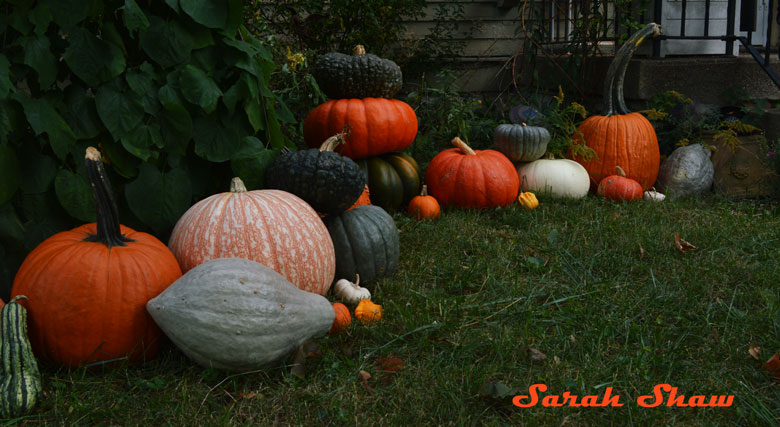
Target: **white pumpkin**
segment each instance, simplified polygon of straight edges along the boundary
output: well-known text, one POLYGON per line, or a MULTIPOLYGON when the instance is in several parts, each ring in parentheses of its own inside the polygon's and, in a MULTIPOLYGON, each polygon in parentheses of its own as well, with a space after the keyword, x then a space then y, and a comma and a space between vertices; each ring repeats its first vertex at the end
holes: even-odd
POLYGON ((530 191, 540 195, 544 195, 559 198, 569 198, 578 199, 586 196, 590 187, 590 178, 585 168, 577 162, 567 159, 540 159, 532 162, 518 163, 517 169, 521 184, 522 191, 530 191))
POLYGON ((271 366, 281 361, 308 339, 325 335, 332 326, 335 314, 330 302, 323 296, 299 289, 278 273, 254 261, 237 258, 222 258, 205 262, 190 270, 159 295, 147 302, 147 310, 166 335, 190 358, 202 366, 238 372, 248 371, 271 366))

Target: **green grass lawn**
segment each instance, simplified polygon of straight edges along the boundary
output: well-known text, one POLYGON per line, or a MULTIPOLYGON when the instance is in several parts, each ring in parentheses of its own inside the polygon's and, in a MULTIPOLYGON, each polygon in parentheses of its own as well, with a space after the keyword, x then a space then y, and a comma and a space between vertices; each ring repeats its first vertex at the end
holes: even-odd
POLYGON ((649 425, 772 425, 780 416, 780 383, 772 382, 760 365, 780 348, 780 204, 707 198, 697 200, 617 204, 590 197, 580 201, 542 201, 538 210, 526 211, 517 206, 481 212, 446 210, 437 222, 415 222, 398 213, 395 217, 401 233, 401 260, 396 274, 377 283, 373 300, 386 308, 383 322, 371 327, 354 325, 344 334, 319 338, 321 356, 309 358, 303 379, 291 373, 290 367, 233 376, 195 365, 170 346, 159 358, 143 365, 103 371, 59 370, 43 365, 45 399, 25 422, 63 424, 199 425, 335 424, 396 425, 402 424, 649 425), (511 399, 539 382, 548 386, 547 394, 603 394, 608 386, 620 395, 621 407, 514 407, 511 399), (735 395, 733 406, 725 408, 639 407, 635 400, 663 382, 679 388, 681 395, 735 395), (697 248, 684 254, 675 247, 675 232, 697 248), (761 348, 758 361, 748 354, 751 344, 761 348), (402 365, 387 364, 389 358, 399 358, 402 365), (372 375, 361 381, 360 370, 372 375), (538 349, 546 358, 532 357, 538 349))

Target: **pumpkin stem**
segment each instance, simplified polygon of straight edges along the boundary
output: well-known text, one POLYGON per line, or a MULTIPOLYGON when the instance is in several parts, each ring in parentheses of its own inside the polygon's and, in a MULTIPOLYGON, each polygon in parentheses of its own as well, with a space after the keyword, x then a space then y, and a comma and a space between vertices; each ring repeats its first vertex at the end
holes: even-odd
POLYGON ((621 177, 626 177, 626 174, 622 167, 616 165, 615 168, 617 172, 617 175, 621 177))
POLYGON ((363 45, 356 45, 354 49, 353 50, 353 55, 357 55, 358 56, 367 54, 363 45))
POLYGON ((106 176, 105 169, 101 157, 101 153, 93 147, 87 147, 85 157, 87 175, 96 200, 97 234, 86 237, 84 241, 103 243, 110 248, 114 246, 126 246, 126 242, 133 242, 134 240, 124 236, 121 232, 118 210, 111 189, 110 184, 106 176))
POLYGON ((247 192, 247 189, 245 185, 242 180, 238 177, 234 177, 231 181, 230 188, 230 192, 233 193, 238 193, 247 192))
POLYGON ((605 116, 620 114, 629 114, 631 111, 626 107, 623 89, 625 74, 632 56, 639 46, 647 36, 656 36, 660 34, 660 26, 655 23, 649 23, 645 27, 634 33, 618 51, 610 65, 604 83, 604 90, 603 94, 606 107, 605 116))
POLYGON ((355 274, 356 278, 356 282, 354 284, 355 288, 359 287, 360 279, 360 277, 358 273, 355 274))
POLYGON ((423 184, 421 190, 420 196, 428 196, 427 185, 423 184))
POLYGON ((8 302, 7 304, 16 303, 21 300, 28 300, 29 302, 29 298, 24 295, 17 295, 8 302))
POLYGON ((458 137, 457 136, 451 141, 453 145, 460 149, 464 154, 469 155, 476 155, 476 152, 472 149, 463 141, 458 137))
POLYGON ((320 152, 327 151, 334 151, 337 146, 345 142, 346 132, 341 132, 326 139, 321 145, 319 149, 320 152))

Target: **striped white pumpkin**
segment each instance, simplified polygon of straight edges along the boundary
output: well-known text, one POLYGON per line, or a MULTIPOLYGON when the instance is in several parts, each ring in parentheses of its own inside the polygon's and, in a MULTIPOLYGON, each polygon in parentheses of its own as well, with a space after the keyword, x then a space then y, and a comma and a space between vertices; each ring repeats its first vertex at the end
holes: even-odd
POLYGON ((315 211, 299 197, 281 190, 247 190, 239 178, 234 178, 229 192, 213 195, 196 203, 179 219, 172 232, 168 246, 177 259, 184 273, 196 266, 212 259, 235 257, 256 261, 276 271, 300 289, 323 295, 327 292, 335 276, 335 253, 333 243, 326 227, 315 211))

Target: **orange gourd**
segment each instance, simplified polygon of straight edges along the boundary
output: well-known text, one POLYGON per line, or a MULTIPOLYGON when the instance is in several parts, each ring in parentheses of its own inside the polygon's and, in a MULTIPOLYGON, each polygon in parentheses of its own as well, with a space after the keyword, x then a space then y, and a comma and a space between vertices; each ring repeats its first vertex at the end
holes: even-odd
POLYGON ((597 194, 608 199, 630 201, 641 200, 643 197, 643 189, 641 185, 633 179, 627 178, 624 171, 620 166, 616 166, 617 174, 606 177, 600 182, 597 190, 597 194))
POLYGON ((318 106, 308 114, 304 121, 303 128, 304 139, 310 147, 319 147, 329 136, 347 130, 346 143, 335 149, 336 152, 353 159, 359 159, 403 150, 411 145, 416 136, 418 128, 417 116, 411 106, 400 100, 380 98, 364 98, 362 99, 341 99, 328 101, 318 106))
POLYGON ((334 322, 329 332, 332 334, 340 332, 347 328, 351 323, 351 315, 349 310, 344 303, 336 302, 332 304, 335 314, 334 322))
POLYGON ((374 303, 370 299, 365 299, 360 301, 355 309, 355 318, 364 324, 371 324, 380 321, 383 314, 383 310, 382 306, 374 303))
POLYGON ((324 295, 330 287, 335 275, 335 252, 328 230, 313 208, 297 196, 281 190, 261 190, 247 191, 240 178, 233 178, 229 192, 213 195, 196 203, 179 219, 171 234, 169 246, 185 273, 195 266, 212 259, 234 257, 256 261, 272 269, 302 290, 324 295))
POLYGON ((623 95, 623 80, 632 54, 647 36, 660 34, 660 28, 657 24, 651 23, 635 33, 619 50, 609 68, 604 85, 604 101, 607 107, 604 115, 595 115, 588 118, 578 127, 579 134, 573 136, 574 140, 585 144, 596 152, 596 156, 588 161, 576 155, 572 159, 583 165, 590 176, 591 190, 595 190, 602 179, 613 174, 616 166, 620 165, 624 170, 627 177, 636 180, 645 190, 652 187, 656 180, 660 166, 660 151, 656 134, 652 125, 642 114, 630 111, 626 106, 623 95))
POLYGON ((86 169, 97 203, 97 222, 85 225, 53 235, 41 243, 27 256, 16 275, 12 289, 12 296, 25 295, 29 298, 23 302, 29 311, 29 335, 34 352, 37 356, 69 367, 127 357, 132 362, 151 357, 157 352, 161 332, 146 310, 146 303, 159 294, 182 275, 175 257, 161 241, 149 234, 135 231, 120 224, 117 210, 99 153, 95 148, 86 149, 86 169))
POLYGON ((428 192, 443 206, 453 205, 463 208, 487 208, 509 205, 515 201, 520 187, 519 177, 514 165, 504 154, 494 150, 473 150, 459 138, 455 137, 452 142, 457 148, 447 149, 437 154, 428 165, 425 176, 428 192))
POLYGON ((418 220, 425 219, 429 219, 433 220, 438 218, 440 215, 440 206, 437 200, 432 196, 428 195, 427 190, 427 186, 423 185, 420 195, 413 197, 408 206, 408 212, 410 216, 418 220))

